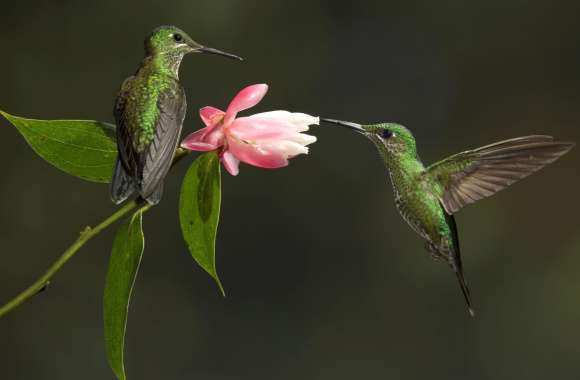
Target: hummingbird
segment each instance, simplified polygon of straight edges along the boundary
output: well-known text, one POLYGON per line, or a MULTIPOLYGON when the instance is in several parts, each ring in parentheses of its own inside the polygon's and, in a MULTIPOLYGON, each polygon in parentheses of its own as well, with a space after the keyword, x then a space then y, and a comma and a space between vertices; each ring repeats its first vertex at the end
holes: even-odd
POLYGON ((490 196, 558 159, 572 148, 576 143, 556 141, 551 136, 535 135, 513 138, 456 154, 425 167, 417 154, 415 138, 409 129, 399 124, 385 123, 366 125, 343 121, 321 118, 322 122, 352 129, 364 135, 375 144, 389 174, 394 193, 395 204, 400 214, 413 230, 425 240, 425 247, 434 259, 447 263, 455 273, 464 297, 470 316, 475 316, 469 289, 465 280, 462 266, 457 228, 454 214, 465 206, 490 196))
POLYGON ((186 111, 186 101, 185 92, 179 81, 178 71, 184 55, 191 53, 202 53, 215 54, 241 60, 238 56, 201 45, 195 41, 179 28, 172 26, 162 26, 153 30, 145 40, 145 56, 134 75, 124 81, 116 99, 113 112, 116 123, 117 146, 119 155, 114 169, 110 191, 111 198, 115 204, 121 203, 135 192, 150 204, 157 204, 162 196, 164 179, 171 165, 178 143, 186 111))

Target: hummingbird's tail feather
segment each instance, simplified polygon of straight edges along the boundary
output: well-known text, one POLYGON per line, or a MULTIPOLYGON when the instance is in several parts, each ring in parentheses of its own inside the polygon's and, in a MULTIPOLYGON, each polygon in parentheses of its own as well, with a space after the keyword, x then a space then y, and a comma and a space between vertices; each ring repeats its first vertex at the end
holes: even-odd
POLYGON ((461 288, 463 294, 467 305, 468 311, 471 317, 475 317, 475 312, 472 305, 469 289, 464 278, 462 270, 457 268, 454 268, 455 273, 461 288))
POLYGON ((453 215, 445 213, 445 217, 451 233, 451 241, 448 247, 451 251, 447 257, 450 265, 455 273, 464 296, 468 311, 471 317, 475 317, 475 312, 473 308, 469 289, 464 278, 458 234, 457 226, 453 215))
POLYGON ((162 182, 158 184, 156 188, 149 194, 147 195, 143 195, 143 199, 145 199, 149 204, 154 205, 158 204, 159 203, 161 199, 163 194, 164 183, 162 180, 162 182))
POLYGON ((431 254, 432 258, 438 261, 445 261, 451 268, 454 271, 464 297, 471 318, 475 316, 475 312, 472 304, 470 292, 464 277, 460 255, 455 244, 449 244, 438 245, 428 240, 425 247, 431 254))
POLYGON ((123 202, 128 198, 134 193, 136 188, 134 180, 126 173, 120 160, 117 160, 114 171, 110 188, 110 195, 112 200, 115 204, 119 204, 123 202))

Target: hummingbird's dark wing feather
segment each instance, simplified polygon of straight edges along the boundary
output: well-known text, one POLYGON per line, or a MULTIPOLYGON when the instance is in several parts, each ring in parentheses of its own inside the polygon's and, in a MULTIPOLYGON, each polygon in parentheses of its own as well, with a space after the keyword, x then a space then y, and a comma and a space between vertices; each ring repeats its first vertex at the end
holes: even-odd
POLYGON ((567 152, 573 147, 575 143, 554 141, 550 136, 535 135, 516 138, 499 142, 475 149, 459 153, 434 164, 427 168, 425 173, 434 186, 436 193, 448 214, 453 214, 466 205, 490 196, 517 181, 529 175, 554 161, 567 152))
POLYGON ((110 189, 111 199, 117 204, 121 203, 129 197, 134 192, 136 184, 133 177, 136 166, 136 156, 133 151, 132 146, 131 136, 128 130, 125 112, 128 94, 129 90, 134 79, 133 75, 125 80, 116 99, 113 112, 116 122, 116 132, 118 151, 118 156, 113 175, 110 189))
POLYGON ((152 204, 159 200, 156 194, 160 194, 157 187, 162 186, 163 180, 170 168, 179 140, 184 119, 186 112, 186 103, 185 92, 176 80, 172 86, 160 94, 157 102, 158 112, 155 128, 155 134, 153 140, 141 154, 141 158, 139 161, 142 166, 141 194, 143 198, 148 199, 152 204))
POLYGON ((135 77, 133 76, 125 80, 116 99, 113 111, 116 123, 116 133, 119 157, 120 160, 127 173, 133 176, 137 167, 138 155, 133 148, 133 135, 131 132, 127 118, 128 114, 126 111, 127 102, 130 90, 135 77))

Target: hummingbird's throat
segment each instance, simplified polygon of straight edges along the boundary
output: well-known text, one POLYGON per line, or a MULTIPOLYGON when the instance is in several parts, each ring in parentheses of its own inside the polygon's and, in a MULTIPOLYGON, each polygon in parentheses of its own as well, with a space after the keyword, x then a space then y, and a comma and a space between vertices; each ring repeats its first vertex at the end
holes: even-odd
POLYGON ((166 53, 162 53, 154 57, 153 61, 158 70, 179 80, 179 68, 184 56, 184 54, 180 52, 168 52, 166 53))

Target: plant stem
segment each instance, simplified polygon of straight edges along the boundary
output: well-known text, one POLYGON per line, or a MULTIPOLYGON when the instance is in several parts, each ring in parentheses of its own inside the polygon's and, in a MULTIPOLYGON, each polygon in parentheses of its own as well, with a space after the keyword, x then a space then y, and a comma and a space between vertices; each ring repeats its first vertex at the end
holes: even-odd
MULTIPOLYGON (((49 285, 49 281, 61 268, 67 261, 71 259, 82 246, 92 238, 121 218, 129 212, 139 206, 142 206, 144 212, 149 209, 151 205, 144 205, 144 201, 140 198, 138 198, 129 202, 93 228, 89 227, 82 231, 79 238, 61 255, 59 259, 52 264, 46 272, 31 285, 6 304, 0 307, 0 318, 2 317, 30 298, 43 291, 49 285)), ((179 147, 176 152, 172 163, 172 167, 191 152, 179 147)))
POLYGON ((0 308, 0 318, 27 300, 45 289, 53 275, 69 260, 73 257, 80 248, 93 237, 138 206, 141 202, 137 200, 132 200, 93 228, 89 227, 82 231, 79 238, 62 254, 60 258, 51 265, 47 271, 30 286, 10 301, 0 308))

